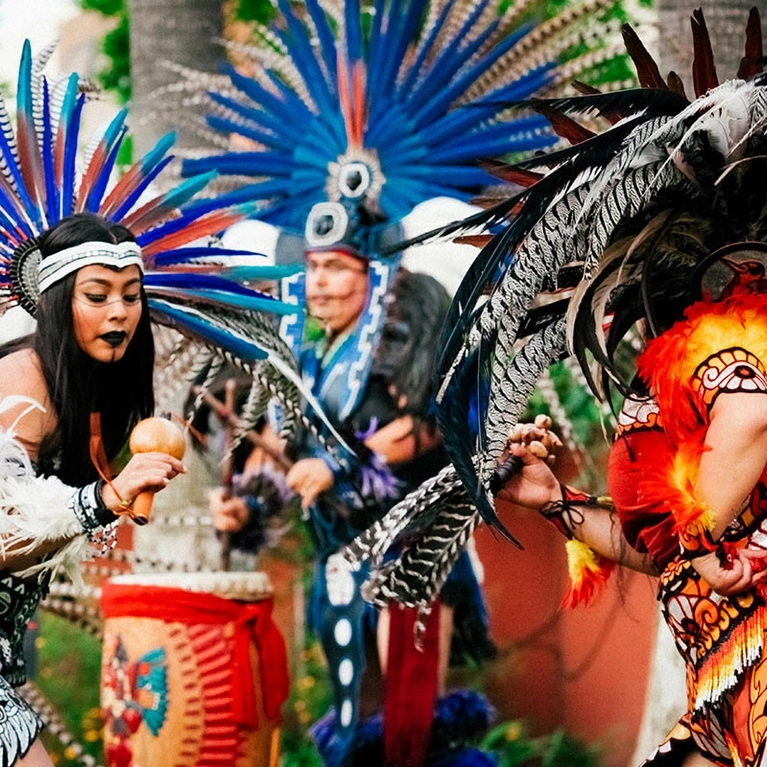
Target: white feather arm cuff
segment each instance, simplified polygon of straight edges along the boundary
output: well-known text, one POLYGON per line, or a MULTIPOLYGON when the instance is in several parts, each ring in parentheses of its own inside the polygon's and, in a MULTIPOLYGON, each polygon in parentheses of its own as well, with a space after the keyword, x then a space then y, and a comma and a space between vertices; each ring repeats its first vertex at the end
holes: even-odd
POLYGON ((44 569, 55 569, 63 565, 75 582, 80 581, 78 564, 88 551, 88 539, 70 504, 76 490, 54 477, 37 477, 25 450, 10 432, 0 431, 0 557, 4 561, 11 558, 33 556, 45 544, 55 541, 61 541, 62 546, 36 564, 16 573, 23 576, 32 575, 44 569))

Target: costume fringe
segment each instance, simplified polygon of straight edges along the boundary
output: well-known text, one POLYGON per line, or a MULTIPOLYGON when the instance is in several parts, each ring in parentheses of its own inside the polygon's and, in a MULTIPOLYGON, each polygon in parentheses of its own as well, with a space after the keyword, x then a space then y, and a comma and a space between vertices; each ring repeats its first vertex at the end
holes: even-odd
POLYGON ((574 608, 580 605, 587 605, 603 589, 615 567, 615 563, 592 550, 588 545, 576 539, 567 540, 566 546, 569 578, 568 589, 560 604, 560 608, 574 608))
POLYGON ((764 641, 764 634, 767 629, 767 611, 761 605, 752 613, 738 622, 728 636, 712 650, 699 666, 697 673, 696 695, 693 708, 696 713, 716 706, 724 695, 731 691, 741 680, 745 672, 759 661, 762 656, 764 641))

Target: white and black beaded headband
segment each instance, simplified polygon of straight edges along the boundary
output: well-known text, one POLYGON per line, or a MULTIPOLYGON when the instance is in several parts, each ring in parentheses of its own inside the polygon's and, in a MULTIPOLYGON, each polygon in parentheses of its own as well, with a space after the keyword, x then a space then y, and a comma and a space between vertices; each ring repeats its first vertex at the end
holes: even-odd
POLYGON ((72 273, 86 266, 97 265, 120 269, 130 266, 137 266, 143 275, 144 268, 140 245, 134 242, 124 242, 116 244, 98 241, 89 241, 63 250, 42 259, 37 238, 26 242, 17 252, 13 272, 13 282, 17 286, 20 304, 29 312, 34 314, 38 298, 45 291, 72 273))

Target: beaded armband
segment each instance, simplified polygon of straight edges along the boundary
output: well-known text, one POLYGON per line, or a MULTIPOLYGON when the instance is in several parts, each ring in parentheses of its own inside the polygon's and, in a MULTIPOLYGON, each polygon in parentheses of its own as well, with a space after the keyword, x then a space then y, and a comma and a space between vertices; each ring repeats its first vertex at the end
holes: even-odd
POLYGON ((558 501, 553 501, 545 504, 539 509, 539 513, 552 523, 570 541, 573 537, 573 529, 584 521, 583 512, 577 507, 584 506, 595 508, 604 508, 612 510, 614 507, 611 500, 608 496, 598 496, 585 493, 561 484, 562 499, 558 501))
POLYGON ((101 546, 101 554, 114 547, 116 540, 117 515, 104 505, 102 496, 103 480, 95 482, 77 489, 70 499, 69 506, 90 541, 101 546))

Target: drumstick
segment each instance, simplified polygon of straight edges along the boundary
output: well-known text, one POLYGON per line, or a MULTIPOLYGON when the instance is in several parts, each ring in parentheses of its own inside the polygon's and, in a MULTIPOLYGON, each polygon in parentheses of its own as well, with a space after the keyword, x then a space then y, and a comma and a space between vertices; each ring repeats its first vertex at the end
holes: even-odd
MULTIPOLYGON (((288 472, 294 463, 282 452, 275 449, 273 445, 254 430, 248 430, 244 436, 253 446, 262 448, 265 452, 284 473, 288 472)), ((202 394, 202 401, 210 407, 222 421, 229 423, 233 429, 240 427, 241 423, 233 411, 228 411, 225 405, 211 393, 207 391, 202 394)), ((348 516, 348 510, 340 501, 327 493, 321 493, 323 500, 335 511, 344 516, 348 516)), ((195 394, 200 395, 201 387, 195 387, 195 394)))
MULTIPOLYGON (((281 470, 286 472, 292 467, 293 463, 285 454, 275 449, 272 444, 254 430, 248 430, 244 436, 252 445, 263 449, 281 470)), ((205 392, 202 396, 202 401, 210 407, 222 422, 228 425, 233 430, 241 427, 241 422, 233 411, 228 410, 225 404, 223 403, 210 392, 205 392)), ((194 393, 200 394, 197 388, 194 393)))

